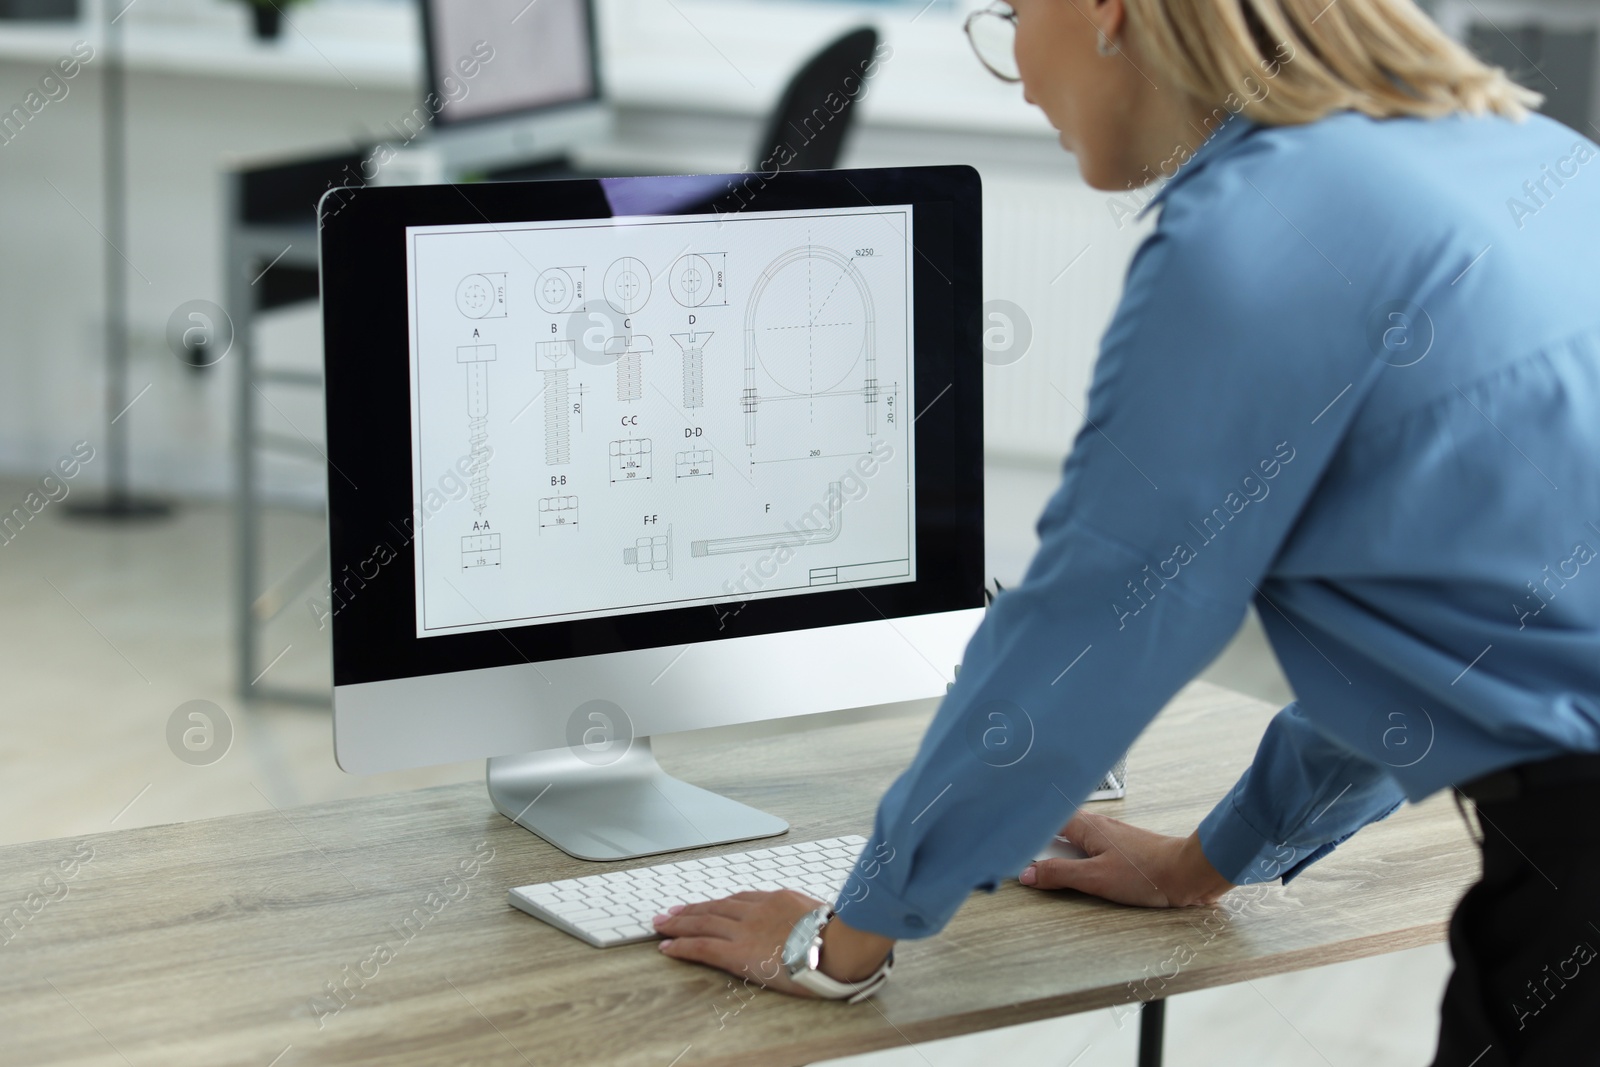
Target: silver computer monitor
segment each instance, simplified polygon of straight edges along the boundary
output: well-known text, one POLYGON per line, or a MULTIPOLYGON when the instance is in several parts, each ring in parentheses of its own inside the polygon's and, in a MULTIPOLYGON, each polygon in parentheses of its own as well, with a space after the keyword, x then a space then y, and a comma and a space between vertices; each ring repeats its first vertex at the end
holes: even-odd
POLYGON ((784 832, 784 820, 667 776, 650 756, 650 735, 933 697, 943 694, 983 607, 980 196, 970 167, 933 167, 334 190, 321 207, 332 585, 316 613, 333 631, 335 756, 346 771, 369 772, 488 756, 488 789, 498 810, 575 856, 608 860, 784 832))
POLYGON ((602 139, 610 129, 610 112, 603 98, 593 0, 426 0, 421 4, 430 108, 438 107, 426 142, 456 172, 522 164, 560 157, 579 145, 602 139))

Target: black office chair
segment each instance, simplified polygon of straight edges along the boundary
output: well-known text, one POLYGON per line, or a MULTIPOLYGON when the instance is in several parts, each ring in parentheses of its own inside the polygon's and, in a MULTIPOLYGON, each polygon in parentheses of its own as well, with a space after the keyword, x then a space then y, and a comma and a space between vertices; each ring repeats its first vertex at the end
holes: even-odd
POLYGON ((854 103, 868 80, 865 73, 873 58, 879 36, 873 28, 863 27, 842 35, 811 58, 790 80, 760 142, 752 169, 769 174, 771 170, 832 169, 836 164, 854 115, 854 103), (830 94, 834 94, 833 105, 844 102, 836 114, 828 107, 830 94), (786 144, 788 153, 778 151, 786 144))

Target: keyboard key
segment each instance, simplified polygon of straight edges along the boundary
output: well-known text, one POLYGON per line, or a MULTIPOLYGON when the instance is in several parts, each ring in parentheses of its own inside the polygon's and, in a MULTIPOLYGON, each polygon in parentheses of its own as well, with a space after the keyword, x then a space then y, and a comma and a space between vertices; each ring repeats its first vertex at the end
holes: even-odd
POLYGON ((541 905, 544 909, 552 914, 565 918, 567 916, 592 910, 588 902, 559 902, 555 904, 545 904, 541 905))
POLYGON ((575 925, 588 925, 591 920, 610 918, 609 913, 602 908, 589 908, 584 910, 561 914, 560 917, 566 921, 575 925))

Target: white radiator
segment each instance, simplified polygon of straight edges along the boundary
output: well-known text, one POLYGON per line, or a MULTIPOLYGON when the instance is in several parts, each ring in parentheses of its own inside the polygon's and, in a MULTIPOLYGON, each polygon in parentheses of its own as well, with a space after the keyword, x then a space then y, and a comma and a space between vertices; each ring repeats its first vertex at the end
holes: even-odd
MULTIPOLYGON (((1108 195, 1088 188, 1072 173, 1049 179, 1021 179, 984 170, 985 300, 1005 299, 1019 306, 1030 319, 1033 335, 1027 353, 1015 363, 985 366, 985 452, 992 457, 1057 462, 1064 456, 1082 422, 1085 395, 1101 335, 1112 316, 1133 251, 1150 229, 1150 220, 1127 222, 1127 211, 1111 212, 1108 195)), ((1120 202, 1131 205, 1137 202, 1125 195, 1120 202)))

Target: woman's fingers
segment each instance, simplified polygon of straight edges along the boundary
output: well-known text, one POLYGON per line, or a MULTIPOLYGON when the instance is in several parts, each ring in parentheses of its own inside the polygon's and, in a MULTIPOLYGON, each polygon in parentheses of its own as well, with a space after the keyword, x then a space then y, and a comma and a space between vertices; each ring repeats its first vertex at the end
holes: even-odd
POLYGON ((1128 829, 1127 825, 1109 817, 1080 811, 1063 827, 1060 836, 1082 849, 1091 857, 1107 851, 1111 844, 1112 838, 1120 829, 1128 829))
POLYGON ((1040 889, 1071 889, 1100 896, 1099 887, 1104 874, 1103 866, 1097 858, 1077 859, 1054 858, 1035 861, 1025 873, 1021 883, 1040 889))
POLYGON ((1070 889, 1128 905, 1146 907, 1169 907, 1170 902, 1166 894, 1137 861, 1131 861, 1112 850, 1086 859, 1050 859, 1037 861, 1025 871, 1019 882, 1040 889, 1070 889))
POLYGON ((1177 873, 1174 866, 1183 839, 1168 837, 1105 816, 1079 813, 1064 827, 1061 835, 1085 851, 1088 859, 1053 859, 1038 861, 1025 872, 1021 883, 1045 889, 1073 889, 1129 905, 1149 907, 1169 907, 1183 895, 1174 891, 1177 873))
POLYGON ((737 951, 730 941, 720 938, 682 936, 661 941, 658 945, 659 950, 669 957, 700 963, 730 971, 736 967, 737 951))
POLYGON ((693 913, 686 908, 683 912, 668 915, 655 921, 655 930, 668 938, 688 937, 693 938, 714 938, 729 941, 736 939, 742 930, 737 918, 703 911, 693 913))
POLYGON ((685 905, 675 905, 667 910, 669 915, 686 915, 705 914, 718 915, 730 918, 741 918, 750 912, 755 902, 732 897, 685 905))

